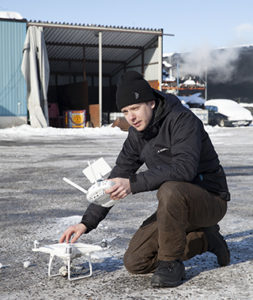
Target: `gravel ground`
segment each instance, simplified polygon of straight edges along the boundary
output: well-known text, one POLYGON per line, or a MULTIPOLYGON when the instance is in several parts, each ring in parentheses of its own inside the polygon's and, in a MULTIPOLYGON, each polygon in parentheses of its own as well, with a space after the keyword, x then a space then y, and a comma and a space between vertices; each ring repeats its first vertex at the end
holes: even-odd
MULTIPOLYGON (((79 221, 88 204, 83 194, 62 181, 64 176, 87 188, 89 184, 80 171, 87 166, 87 161, 96 159, 102 156, 112 167, 126 135, 91 137, 93 136, 49 135, 45 134, 24 136, 10 135, 0 130, 0 179, 0 229, 0 299, 149 299, 253 299, 253 189, 252 185, 253 179, 253 126, 246 128, 208 128, 209 132, 226 172, 232 197, 227 214, 220 224, 221 230, 227 241, 231 251, 231 263, 228 267, 219 268, 214 254, 206 253, 185 262, 186 270, 186 279, 180 287, 169 289, 152 289, 150 285, 151 275, 134 276, 129 274, 124 268, 122 259, 130 238, 140 225, 156 208, 155 193, 144 193, 128 197, 117 204, 97 229, 81 237, 80 242, 99 243, 105 238, 108 242, 108 248, 93 260, 94 273, 92 277, 72 282, 63 277, 47 278, 48 254, 32 252, 34 239, 44 244, 56 242, 66 227, 79 221), (23 262, 30 261, 30 267, 24 268, 23 262)), ((75 263, 80 267, 85 267, 83 259, 79 258, 75 263)), ((55 267, 61 266, 59 261, 55 267)))

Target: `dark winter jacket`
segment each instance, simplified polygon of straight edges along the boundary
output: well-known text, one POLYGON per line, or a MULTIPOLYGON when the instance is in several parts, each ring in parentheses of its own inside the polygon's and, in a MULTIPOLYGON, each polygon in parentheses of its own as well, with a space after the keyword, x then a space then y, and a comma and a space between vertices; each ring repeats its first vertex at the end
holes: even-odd
MULTIPOLYGON (((176 96, 170 95, 166 95, 157 91, 156 90, 157 102, 152 119, 148 127, 144 131, 139 132, 134 128, 130 126, 128 136, 118 157, 115 166, 110 174, 109 178, 121 177, 130 179, 131 190, 133 194, 141 192, 156 190, 166 181, 177 181, 188 182, 196 184, 213 193, 220 195, 223 199, 228 201, 230 197, 223 168, 220 166, 220 162, 209 137, 204 129, 203 124, 191 111, 183 106, 176 96), (145 162, 147 170, 137 173, 137 171, 145 162)), ((89 231, 97 226, 100 221, 105 217, 109 210, 92 204, 88 208, 83 217, 82 221, 87 227, 89 231)))

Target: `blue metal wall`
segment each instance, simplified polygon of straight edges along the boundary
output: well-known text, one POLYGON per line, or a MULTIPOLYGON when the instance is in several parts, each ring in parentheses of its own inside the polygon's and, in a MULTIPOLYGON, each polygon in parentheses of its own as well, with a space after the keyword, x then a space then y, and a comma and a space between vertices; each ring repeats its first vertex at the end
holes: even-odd
POLYGON ((0 19, 0 116, 27 116, 26 90, 25 81, 21 71, 22 53, 26 32, 26 22, 8 20, 0 19))

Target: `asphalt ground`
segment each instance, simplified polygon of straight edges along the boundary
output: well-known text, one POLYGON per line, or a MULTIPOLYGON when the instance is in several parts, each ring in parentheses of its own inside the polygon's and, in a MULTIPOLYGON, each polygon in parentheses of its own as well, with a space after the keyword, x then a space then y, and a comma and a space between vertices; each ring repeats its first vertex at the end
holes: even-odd
MULTIPOLYGON (((186 278, 183 284, 175 288, 153 289, 150 284, 151 274, 138 276, 129 274, 124 267, 122 259, 130 238, 145 219, 155 211, 157 205, 155 192, 131 195, 116 204, 105 220, 92 232, 81 237, 79 241, 97 244, 106 238, 108 245, 103 253, 93 260, 93 276, 82 280, 70 281, 63 277, 48 278, 47 273, 49 255, 32 251, 34 240, 39 240, 41 245, 56 242, 66 227, 79 221, 88 204, 84 194, 63 182, 62 177, 66 177, 88 189, 89 183, 82 173, 82 169, 87 166, 87 161, 103 157, 112 167, 122 146, 125 136, 104 136, 96 137, 32 135, 25 137, 0 135, 0 229, 0 299, 238 299, 253 299, 253 186, 253 126, 246 128, 227 128, 209 129, 211 137, 227 175, 228 182, 232 197, 227 214, 220 224, 222 233, 227 240, 231 253, 231 265, 220 268, 213 253, 205 253, 186 262, 186 278), (30 266, 26 269, 23 263, 28 261, 30 266)), ((82 257, 75 261, 79 267, 87 267, 82 257)), ((56 261, 56 268, 61 267, 61 261, 56 261)))

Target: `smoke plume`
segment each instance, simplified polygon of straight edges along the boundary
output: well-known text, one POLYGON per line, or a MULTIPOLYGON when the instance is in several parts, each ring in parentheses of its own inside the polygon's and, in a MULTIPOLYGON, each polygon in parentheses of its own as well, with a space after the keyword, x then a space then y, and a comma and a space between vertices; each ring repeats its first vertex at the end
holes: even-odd
POLYGON ((183 62, 181 62, 179 68, 180 72, 180 76, 183 76, 191 74, 192 75, 198 76, 204 79, 207 71, 208 76, 208 80, 218 83, 223 83, 227 82, 232 79, 232 77, 237 65, 236 62, 239 58, 240 52, 238 48, 229 48, 223 49, 213 50, 208 47, 202 47, 192 52, 183 55, 183 62))

